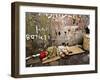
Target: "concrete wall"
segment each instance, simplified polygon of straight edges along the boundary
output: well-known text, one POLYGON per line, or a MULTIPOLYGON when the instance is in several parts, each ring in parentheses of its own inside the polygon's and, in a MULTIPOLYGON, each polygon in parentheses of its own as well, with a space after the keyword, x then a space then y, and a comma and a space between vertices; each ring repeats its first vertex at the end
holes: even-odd
POLYGON ((85 30, 84 31, 85 27, 88 27, 89 23, 89 15, 76 15, 70 14, 66 15, 68 14, 64 15, 60 14, 61 15, 57 14, 57 16, 52 19, 51 32, 52 41, 53 40, 56 42, 52 42, 56 45, 62 45, 60 44, 65 43, 69 45, 74 45, 79 43, 83 43, 82 42, 83 35, 85 30))

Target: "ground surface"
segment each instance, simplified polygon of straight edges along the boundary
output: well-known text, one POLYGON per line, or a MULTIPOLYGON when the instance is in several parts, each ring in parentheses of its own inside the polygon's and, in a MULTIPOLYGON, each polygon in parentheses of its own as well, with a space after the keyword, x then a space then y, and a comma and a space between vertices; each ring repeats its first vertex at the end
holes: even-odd
POLYGON ((43 64, 42 63, 39 58, 29 60, 28 62, 27 60, 27 64, 26 67, 34 67, 47 66, 55 66, 68 65, 76 65, 85 64, 89 64, 89 52, 87 51, 85 52, 77 55, 67 56, 65 57, 55 61, 49 63, 43 64), (36 62, 37 63, 32 63, 32 62, 36 62), (32 64, 29 64, 30 63, 32 64))

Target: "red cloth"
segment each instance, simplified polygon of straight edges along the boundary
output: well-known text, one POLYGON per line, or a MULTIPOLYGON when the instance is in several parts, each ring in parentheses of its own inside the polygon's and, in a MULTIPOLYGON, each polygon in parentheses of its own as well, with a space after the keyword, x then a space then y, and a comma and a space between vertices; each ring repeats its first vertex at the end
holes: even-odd
POLYGON ((40 54, 39 58, 42 59, 46 57, 46 53, 48 52, 44 51, 41 51, 40 54))

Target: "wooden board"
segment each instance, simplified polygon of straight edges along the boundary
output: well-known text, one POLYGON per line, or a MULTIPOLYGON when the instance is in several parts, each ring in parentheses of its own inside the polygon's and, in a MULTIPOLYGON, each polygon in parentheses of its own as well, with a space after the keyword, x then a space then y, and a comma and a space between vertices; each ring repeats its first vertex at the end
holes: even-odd
POLYGON ((70 55, 79 54, 80 54, 84 52, 86 52, 77 46, 70 46, 72 47, 67 47, 68 51, 73 52, 68 54, 70 55))
POLYGON ((48 63, 54 61, 55 61, 61 58, 60 56, 56 56, 56 57, 51 58, 44 61, 41 63, 48 63))
MULTIPOLYGON (((67 45, 67 50, 71 52, 73 52, 68 54, 69 55, 71 55, 80 54, 84 52, 86 51, 84 51, 76 45, 77 46, 72 46, 68 47, 67 45)), ((54 57, 43 61, 42 63, 48 63, 54 61, 55 61, 61 58, 60 56, 56 56, 54 57)))

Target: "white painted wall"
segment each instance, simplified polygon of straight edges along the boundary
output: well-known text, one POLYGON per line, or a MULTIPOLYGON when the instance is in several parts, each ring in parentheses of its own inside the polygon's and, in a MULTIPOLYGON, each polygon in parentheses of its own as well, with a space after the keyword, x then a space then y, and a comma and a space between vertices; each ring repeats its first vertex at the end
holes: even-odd
MULTIPOLYGON (((98 61, 99 73, 95 74, 89 74, 73 75, 58 76, 50 77, 46 77, 32 78, 28 78, 16 79, 11 77, 10 74, 11 74, 10 71, 11 65, 10 67, 11 63, 10 65, 11 61, 10 62, 11 57, 11 47, 10 49, 11 45, 11 2, 16 1, 20 1, 35 2, 48 3, 63 4, 67 4, 82 5, 94 6, 98 6, 99 11, 98 12, 98 19, 100 22, 100 0, 1 0, 0 3, 0 64, 1 62, 0 69, 0 80, 33 80, 31 79, 36 80, 100 80, 100 54, 98 54, 98 59, 99 57, 98 61)), ((100 33, 100 26, 99 28, 100 24, 99 22, 98 27, 98 36, 100 33)), ((98 44, 100 44, 100 37, 98 37, 98 44)), ((100 50, 97 52, 100 53, 100 50)), ((100 46, 100 45, 98 46, 99 48, 100 46)))

